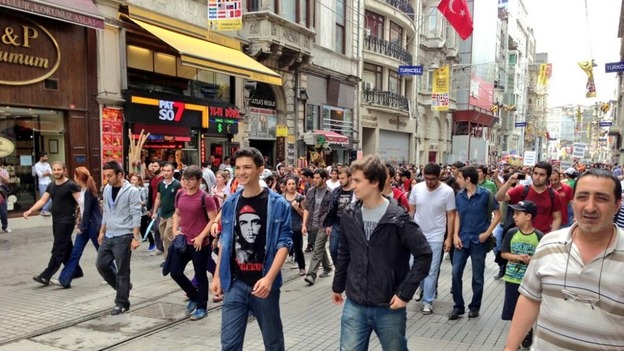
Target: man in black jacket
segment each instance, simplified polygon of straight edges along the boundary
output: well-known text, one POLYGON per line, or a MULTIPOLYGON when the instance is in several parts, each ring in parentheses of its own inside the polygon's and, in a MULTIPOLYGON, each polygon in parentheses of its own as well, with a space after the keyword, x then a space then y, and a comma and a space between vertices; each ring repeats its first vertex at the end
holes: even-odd
POLYGON ((412 221, 406 211, 384 197, 381 193, 384 187, 387 175, 386 167, 377 156, 368 155, 362 159, 354 162, 351 167, 353 188, 358 201, 349 205, 344 209, 341 220, 341 236, 335 275, 332 288, 334 304, 342 304, 343 300, 342 292, 346 291, 347 298, 341 322, 341 350, 367 350, 371 332, 374 329, 384 350, 407 350, 406 327, 406 305, 412 298, 420 281, 428 275, 432 258, 432 252, 426 239, 417 224, 412 221), (410 255, 414 256, 413 267, 409 265, 410 255))

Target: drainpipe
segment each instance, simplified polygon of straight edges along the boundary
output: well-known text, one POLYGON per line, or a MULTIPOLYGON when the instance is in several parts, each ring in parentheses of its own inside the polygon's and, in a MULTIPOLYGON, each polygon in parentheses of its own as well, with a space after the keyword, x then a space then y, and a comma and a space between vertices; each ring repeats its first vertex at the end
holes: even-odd
POLYGON ((294 124, 295 146, 295 157, 293 167, 296 167, 298 159, 299 143, 299 108, 300 98, 299 100, 300 94, 300 73, 297 68, 294 72, 294 82, 295 80, 294 89, 294 117, 295 115, 294 124))

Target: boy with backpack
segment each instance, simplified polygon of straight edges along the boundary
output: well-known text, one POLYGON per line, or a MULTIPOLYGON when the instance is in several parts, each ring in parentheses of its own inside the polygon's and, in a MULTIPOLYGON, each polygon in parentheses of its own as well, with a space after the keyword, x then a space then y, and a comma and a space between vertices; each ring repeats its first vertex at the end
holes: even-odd
MULTIPOLYGON (((526 200, 510 206, 513 211, 513 218, 517 227, 511 229, 505 234, 501 249, 501 256, 508 261, 504 277, 505 285, 505 297, 502 315, 502 320, 512 320, 519 294, 518 290, 527 269, 529 263, 534 253, 539 242, 543 236, 543 233, 533 227, 532 222, 534 217, 537 213, 537 206, 533 202, 526 200)), ((532 343, 532 328, 522 342, 522 347, 530 347, 532 343)))

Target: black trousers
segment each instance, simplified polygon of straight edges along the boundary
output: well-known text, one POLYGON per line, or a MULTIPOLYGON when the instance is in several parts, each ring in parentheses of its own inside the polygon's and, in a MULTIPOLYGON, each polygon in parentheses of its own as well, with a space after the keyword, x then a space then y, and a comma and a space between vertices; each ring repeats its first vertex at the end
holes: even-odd
MULTIPOLYGON (((72 232, 75 227, 75 223, 58 223, 53 220, 53 235, 54 239, 49 262, 47 268, 39 275, 43 278, 49 280, 60 268, 61 264, 65 264, 69 261, 73 247, 72 242, 72 232)), ((77 266, 75 275, 82 276, 82 270, 77 266)))

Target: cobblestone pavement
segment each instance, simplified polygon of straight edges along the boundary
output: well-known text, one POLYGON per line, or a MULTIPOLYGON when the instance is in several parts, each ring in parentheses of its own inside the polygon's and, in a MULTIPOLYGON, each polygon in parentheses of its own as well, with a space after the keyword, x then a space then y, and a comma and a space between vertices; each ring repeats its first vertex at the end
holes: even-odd
MULTIPOLYGON (((220 350, 220 309, 218 303, 209 302, 209 317, 195 322, 185 319, 183 311, 186 303, 183 294, 169 277, 163 277, 158 266, 163 256, 150 256, 143 244, 132 256, 132 275, 131 310, 123 316, 109 316, 108 311, 113 307, 114 291, 102 282, 94 267, 95 251, 91 245, 86 248, 82 261, 85 277, 73 281, 71 290, 51 286, 43 287, 31 279, 46 266, 52 241, 51 227, 30 227, 15 222, 12 234, 0 234, 0 298, 3 302, 0 318, 4 326, 0 338, 0 350, 99 350, 106 349, 140 351, 145 350, 220 350)), ((491 279, 498 269, 489 256, 486 271, 486 282, 481 316, 475 319, 462 318, 457 321, 448 321, 445 314, 453 307, 450 292, 450 261, 443 262, 439 288, 439 298, 434 303, 434 314, 422 315, 420 302, 411 301, 408 307, 408 344, 410 349, 429 350, 502 350, 506 337, 509 323, 500 320, 504 289, 503 282, 491 279)), ((281 309, 287 350, 339 350, 341 306, 335 306, 331 301, 331 278, 319 278, 314 286, 309 287, 287 263, 283 270, 286 282, 282 288, 281 309)), ((262 338, 256 322, 251 317, 245 339, 244 350, 263 350, 262 338)), ((464 282, 464 297, 470 299, 470 267, 467 266, 464 282)), ((382 350, 373 335, 370 350, 382 350)))

